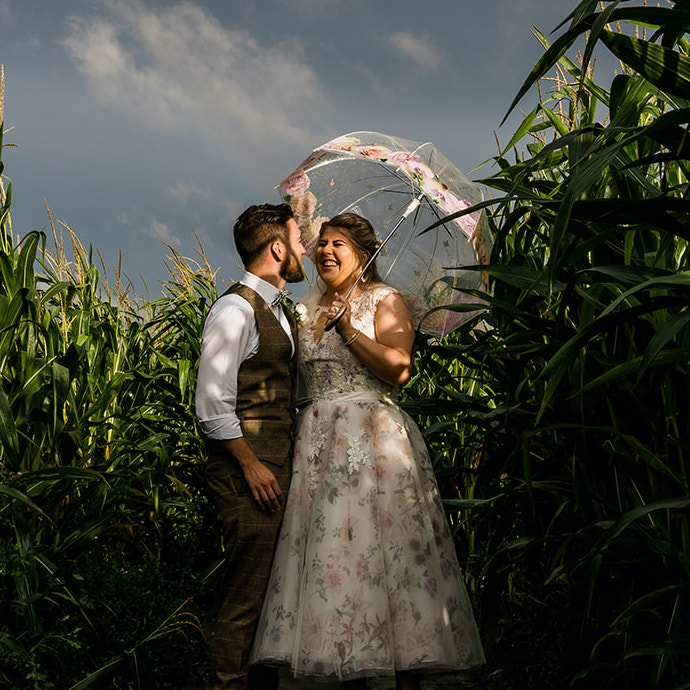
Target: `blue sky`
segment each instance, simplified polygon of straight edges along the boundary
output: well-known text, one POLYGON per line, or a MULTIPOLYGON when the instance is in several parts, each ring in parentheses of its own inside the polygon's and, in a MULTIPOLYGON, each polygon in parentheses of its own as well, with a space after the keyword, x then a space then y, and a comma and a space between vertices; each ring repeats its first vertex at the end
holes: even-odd
MULTIPOLYGON (((543 51, 530 32, 533 24, 548 34, 577 5, 575 0, 206 0, 198 2, 164 2, 160 0, 0 0, 0 61, 5 67, 5 128, 14 127, 4 141, 18 146, 4 149, 5 174, 13 181, 12 222, 15 236, 36 229, 49 230, 45 199, 55 220, 64 222, 103 255, 110 278, 121 250, 122 267, 140 293, 144 279, 155 298, 167 274, 163 261, 168 245, 193 258, 198 234, 210 262, 226 280, 240 277, 230 235, 235 218, 248 204, 280 201, 274 187, 316 147, 334 136, 357 130, 379 131, 410 139, 432 141, 467 174, 496 153, 494 130, 503 144, 512 135, 511 123, 498 127, 516 91, 543 51)), ((487 166, 469 176, 479 178, 492 170, 487 166)))

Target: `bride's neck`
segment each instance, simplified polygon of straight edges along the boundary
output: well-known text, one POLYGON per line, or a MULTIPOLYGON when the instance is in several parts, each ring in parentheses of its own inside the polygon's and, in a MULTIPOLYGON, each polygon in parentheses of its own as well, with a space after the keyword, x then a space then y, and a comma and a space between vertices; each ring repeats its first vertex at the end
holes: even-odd
MULTIPOLYGON (((322 297, 323 301, 329 304, 334 300, 336 292, 337 293, 342 296, 346 295, 351 285, 351 283, 342 288, 326 287, 322 297)), ((348 299, 351 300, 357 298, 361 293, 362 289, 361 285, 357 285, 348 299)))

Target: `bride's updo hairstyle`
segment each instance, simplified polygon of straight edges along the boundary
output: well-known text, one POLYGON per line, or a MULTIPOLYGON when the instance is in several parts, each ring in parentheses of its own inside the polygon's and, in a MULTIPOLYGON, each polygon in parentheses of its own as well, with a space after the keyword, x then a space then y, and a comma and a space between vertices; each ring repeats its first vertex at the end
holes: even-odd
MULTIPOLYGON (((328 226, 344 233, 351 241, 358 256, 363 265, 376 251, 381 243, 376 234, 370 221, 363 217, 353 213, 342 213, 331 218, 323 223, 320 230, 320 237, 328 226)), ((366 283, 373 283, 382 282, 375 260, 368 267, 362 280, 366 283)))

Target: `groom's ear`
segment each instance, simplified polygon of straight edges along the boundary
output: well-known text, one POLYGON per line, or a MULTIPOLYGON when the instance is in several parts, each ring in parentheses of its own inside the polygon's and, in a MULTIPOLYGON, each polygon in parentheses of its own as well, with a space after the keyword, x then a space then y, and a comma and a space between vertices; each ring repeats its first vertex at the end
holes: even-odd
POLYGON ((269 247, 269 251, 274 259, 279 262, 283 260, 286 254, 286 246, 284 242, 280 239, 276 239, 271 243, 269 247))

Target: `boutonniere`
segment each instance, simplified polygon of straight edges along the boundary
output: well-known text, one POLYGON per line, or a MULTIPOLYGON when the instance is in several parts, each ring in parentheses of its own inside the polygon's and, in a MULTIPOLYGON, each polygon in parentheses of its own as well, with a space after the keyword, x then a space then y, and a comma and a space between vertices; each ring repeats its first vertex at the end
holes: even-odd
POLYGON ((301 326, 307 322, 308 316, 308 311, 307 306, 299 302, 295 307, 293 312, 298 326, 301 326))
POLYGON ((283 304, 293 315, 298 326, 302 326, 307 321, 308 311, 306 305, 299 303, 295 303, 287 293, 281 300, 283 304))

